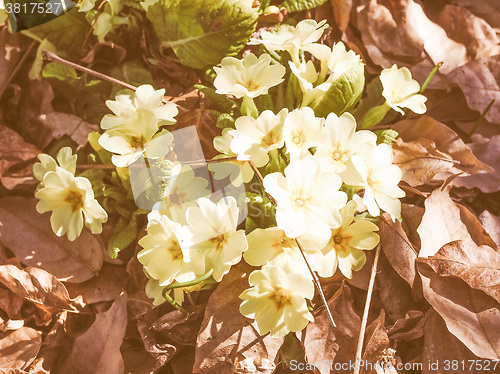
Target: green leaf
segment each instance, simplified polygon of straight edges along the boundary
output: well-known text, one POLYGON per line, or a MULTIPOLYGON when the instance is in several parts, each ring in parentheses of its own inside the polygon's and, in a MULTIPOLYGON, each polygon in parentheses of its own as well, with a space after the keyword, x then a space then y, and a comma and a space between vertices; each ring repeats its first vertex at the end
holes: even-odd
POLYGON ((57 52, 61 57, 76 60, 84 56, 82 47, 85 42, 90 29, 90 24, 86 21, 84 13, 79 13, 75 8, 67 13, 51 21, 30 29, 22 31, 23 34, 40 42, 46 39, 57 48, 57 52))
POLYGON ((310 106, 315 112, 318 117, 325 117, 332 112, 339 116, 343 113, 352 109, 358 102, 363 92, 365 80, 364 75, 364 67, 359 65, 354 65, 344 73, 335 81, 332 84, 326 93, 320 98, 312 103, 310 106))
POLYGON ((252 8, 242 1, 236 0, 162 0, 148 7, 147 16, 153 27, 162 48, 171 47, 182 63, 188 66, 200 69, 210 65, 217 65, 223 57, 235 55, 243 48, 256 28, 258 15, 258 8, 252 8))
MULTIPOLYGON (((257 228, 266 228, 276 226, 276 218, 275 220, 276 209, 270 200, 265 196, 252 192, 247 192, 246 202, 248 207, 248 212, 245 225, 246 234, 248 234, 257 228)), ((253 182, 249 187, 254 186, 253 182)))
POLYGON ((197 83, 194 87, 203 93, 207 98, 213 102, 215 107, 219 112, 228 113, 234 110, 237 106, 237 104, 225 95, 217 94, 214 89, 197 83))
POLYGON ((137 228, 137 218, 135 213, 130 220, 130 221, 124 218, 120 218, 115 230, 115 233, 109 241, 107 246, 108 252, 112 259, 118 257, 118 253, 127 247, 136 240, 138 231, 137 228))
POLYGON ((377 144, 383 144, 381 143, 390 144, 396 139, 399 133, 394 130, 390 129, 386 129, 382 130, 378 130, 373 132, 377 135, 377 144))
POLYGON ((288 11, 289 12, 297 12, 301 11, 315 8, 327 2, 327 0, 284 0, 280 5, 280 7, 285 7, 288 11))
POLYGON ((353 114, 357 122, 361 124, 363 119, 368 112, 374 107, 378 106, 384 103, 385 99, 383 98, 382 93, 383 89, 382 84, 379 78, 375 78, 367 84, 365 92, 366 92, 365 96, 360 100, 359 104, 353 114))
POLYGON ((216 126, 221 129, 228 128, 235 128, 235 119, 230 115, 226 113, 223 113, 218 116, 216 126))

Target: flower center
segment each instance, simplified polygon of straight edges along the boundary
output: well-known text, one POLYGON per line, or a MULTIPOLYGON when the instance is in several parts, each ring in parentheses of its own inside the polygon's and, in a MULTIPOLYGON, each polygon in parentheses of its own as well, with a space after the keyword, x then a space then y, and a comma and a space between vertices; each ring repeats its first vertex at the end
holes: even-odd
POLYGON ((261 145, 269 147, 275 144, 276 142, 274 138, 274 134, 272 130, 269 132, 262 138, 261 145))
POLYGON ((292 142, 296 145, 298 146, 299 145, 302 143, 302 137, 298 135, 296 135, 292 137, 292 142))
POLYGON ((84 205, 83 202, 83 197, 81 193, 77 191, 70 190, 67 195, 64 201, 70 204, 72 212, 74 213, 82 209, 84 205))
POLYGON ((227 233, 225 233, 211 239, 210 240, 213 244, 215 248, 216 251, 220 250, 225 245, 223 244, 227 243, 228 238, 226 234, 227 233))
POLYGON ((169 249, 170 252, 174 261, 177 260, 183 259, 183 256, 181 248, 177 241, 173 241, 173 242, 170 248, 169 249))
POLYGON ((338 244, 342 242, 342 237, 338 236, 340 235, 335 235, 334 237, 334 241, 337 245, 338 244))
POLYGON ((180 189, 174 189, 176 190, 169 194, 167 198, 170 205, 181 205, 185 200, 186 195, 188 195, 184 192, 178 190, 180 189))
POLYGON ((332 153, 332 158, 335 162, 336 161, 340 160, 341 156, 341 154, 337 151, 336 151, 332 153))
POLYGON ((132 136, 131 139, 131 143, 130 141, 131 146, 135 149, 139 148, 143 148, 146 141, 143 135, 139 136, 141 137, 132 136))
POLYGON ((280 287, 275 287, 273 292, 269 297, 274 303, 278 311, 279 310, 283 308, 287 305, 291 305, 291 301, 288 292, 284 290, 280 287))
POLYGON ((303 198, 299 197, 295 199, 295 205, 300 208, 304 207, 304 206, 306 202, 303 198))

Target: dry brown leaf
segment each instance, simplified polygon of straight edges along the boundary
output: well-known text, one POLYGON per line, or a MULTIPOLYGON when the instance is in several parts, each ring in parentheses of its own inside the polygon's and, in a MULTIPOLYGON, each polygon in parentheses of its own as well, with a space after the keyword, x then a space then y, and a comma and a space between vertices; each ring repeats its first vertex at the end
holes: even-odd
POLYGON ((470 288, 465 282, 459 279, 450 277, 442 277, 434 272, 429 266, 419 262, 417 268, 421 277, 424 296, 431 305, 443 318, 449 331, 454 335, 476 355, 483 358, 494 359, 500 359, 500 323, 500 306, 494 299, 487 295, 483 291, 470 288))
POLYGON ((73 373, 114 374, 123 374, 124 370, 124 364, 120 350, 126 330, 127 322, 126 294, 123 294, 117 298, 108 310, 97 314, 95 321, 86 332, 76 338, 70 354, 62 364, 57 368, 56 373, 60 374, 73 373))
POLYGON ((494 168, 495 172, 494 174, 479 174, 467 176, 458 176, 453 182, 454 185, 459 187, 474 188, 478 188, 485 193, 493 193, 500 190, 500 135, 494 135, 490 140, 483 138, 480 134, 472 136, 474 143, 469 144, 470 149, 479 160, 494 168))
POLYGON ((0 309, 3 309, 7 315, 11 319, 20 319, 21 317, 20 313, 24 300, 22 297, 16 294, 11 291, 2 288, 0 291, 0 309))
POLYGON ((480 58, 492 56, 500 53, 499 40, 493 28, 484 20, 476 16, 466 8, 460 6, 450 5, 446 5, 441 11, 439 15, 439 23, 446 31, 451 38, 465 45, 468 53, 473 58, 480 58))
POLYGON ((388 330, 388 335, 391 340, 398 342, 406 342, 414 340, 419 338, 424 335, 423 327, 424 329, 424 313, 418 310, 409 310, 404 318, 398 319, 388 330))
POLYGON ((417 231, 421 239, 421 249, 419 253, 419 257, 430 257, 437 253, 442 246, 456 240, 463 240, 465 243, 472 242, 478 245, 487 245, 495 248, 495 244, 484 230, 477 219, 464 207, 452 201, 449 195, 449 188, 443 190, 437 189, 425 200, 425 212, 417 231))
POLYGON ((70 310, 76 310, 77 308, 70 298, 67 290, 62 283, 58 281, 56 277, 42 269, 32 267, 28 267, 24 269, 20 269, 13 265, 0 265, 0 282, 14 293, 44 308, 46 307, 50 308, 70 310))
POLYGON ((204 314, 205 310, 200 306, 196 310, 187 316, 177 310, 168 313, 162 316, 152 324, 152 328, 161 336, 166 337, 179 346, 196 346, 197 337, 204 314))
POLYGON ((394 270, 412 287, 416 275, 415 266, 415 260, 417 257, 417 252, 407 237, 399 221, 393 222, 388 214, 385 212, 379 222, 379 231, 381 247, 394 270))
POLYGON ((417 229, 420 224, 425 210, 421 207, 417 205, 402 203, 402 208, 401 213, 403 220, 402 224, 405 232, 407 233, 408 237, 415 248, 419 251, 421 246, 420 238, 417 232, 417 229))
POLYGON ((342 34, 344 34, 347 28, 349 23, 351 10, 353 5, 353 0, 330 0, 331 6, 332 6, 336 24, 342 34))
POLYGON ((464 93, 470 108, 479 111, 481 114, 492 100, 496 100, 492 107, 485 116, 486 120, 492 123, 500 124, 500 55, 471 61, 463 66, 458 67, 447 75, 452 81, 458 84, 464 93))
POLYGON ((1 27, 0 30, 0 90, 3 88, 8 79, 11 75, 20 58, 28 40, 18 33, 12 34, 14 33, 9 32, 8 27, 1 27))
POLYGON ((91 124, 85 121, 81 118, 72 114, 57 112, 51 112, 53 113, 41 114, 38 118, 38 120, 52 131, 53 138, 58 139, 65 135, 70 136, 80 147, 87 143, 88 134, 92 132, 99 131, 99 126, 91 124))
POLYGON ((65 325, 68 311, 63 311, 58 317, 56 322, 44 340, 43 345, 37 357, 30 366, 29 370, 29 374, 50 374, 56 363, 61 348, 64 344, 65 334, 66 336, 65 325))
POLYGON ((20 329, 0 333, 0 368, 5 369, 11 368, 24 370, 36 357, 40 349, 42 343, 42 339, 39 332, 29 327, 21 327, 20 329))
POLYGON ((398 165, 402 172, 402 180, 406 182, 411 186, 417 186, 429 183, 436 174, 448 171, 453 167, 454 163, 453 159, 448 155, 436 149, 435 143, 431 139, 423 138, 405 143, 402 139, 398 138, 392 145, 394 158, 393 163, 398 165))
POLYGON ((500 217, 496 216, 489 212, 490 211, 484 210, 478 218, 480 222, 486 231, 498 247, 500 247, 500 217))
POLYGON ((35 146, 27 142, 17 133, 13 130, 1 124, 0 125, 0 177, 10 168, 14 165, 23 162, 33 159, 34 160, 40 152, 35 146))
POLYGON ((234 266, 231 270, 222 280, 210 297, 206 309, 205 316, 200 329, 197 342, 194 368, 192 373, 215 373, 222 374, 235 372, 243 360, 246 365, 251 365, 255 373, 271 373, 275 366, 274 361, 279 349, 283 342, 283 338, 273 338, 268 335, 262 338, 257 331, 239 311, 239 307, 242 301, 239 297, 242 291, 249 287, 247 278, 252 268, 244 263, 234 266))
POLYGON ((400 138, 407 142, 417 141, 422 138, 426 138, 434 142, 437 150, 450 156, 453 160, 457 161, 454 166, 450 171, 455 172, 465 171, 471 174, 482 173, 492 173, 493 169, 476 158, 469 147, 465 144, 457 134, 447 126, 426 115, 422 115, 415 119, 408 119, 399 122, 392 127, 398 133, 400 138))
POLYGON ((441 317, 431 307, 425 316, 424 342, 422 356, 422 374, 482 374, 493 373, 485 370, 478 370, 480 366, 476 367, 476 362, 480 364, 479 358, 473 354, 454 336, 448 331, 446 325, 441 317), (459 365, 452 367, 452 360, 457 360, 459 365), (462 362, 466 362, 466 366, 462 368, 462 362), (449 365, 445 365, 448 359, 449 365))
MULTIPOLYGON (((355 312, 353 308, 353 298, 350 290, 348 286, 344 285, 342 292, 338 298, 328 302, 328 304, 334 318, 337 327, 332 328, 327 314, 324 309, 318 314, 314 316, 315 318, 314 322, 310 323, 302 333, 306 337, 301 339, 304 343, 307 360, 311 363, 319 363, 325 360, 331 363, 339 363, 354 362, 355 358, 356 346, 361 324, 361 319, 355 312)), ((323 374, 331 372, 324 367, 320 367, 321 373, 323 374)))
POLYGON ((13 197, 0 198, 0 242, 7 247, 26 265, 39 267, 53 274, 60 280, 76 283, 85 281, 95 276, 102 266, 103 257, 101 244, 88 230, 83 230, 81 236, 72 242, 65 237, 58 238, 52 231, 49 219, 50 213, 42 215, 36 212, 35 206, 37 202, 35 198, 13 197))
POLYGON ((89 280, 82 283, 67 283, 66 286, 71 297, 81 296, 86 304, 91 304, 103 301, 110 301, 116 299, 121 294, 127 279, 127 274, 124 268, 119 266, 104 263, 99 273, 99 275, 89 280))
POLYGON ((426 264, 432 268, 438 275, 446 277, 456 277, 461 279, 473 288, 481 290, 488 294, 500 302, 500 253, 487 246, 476 246, 471 243, 465 244, 463 241, 459 240, 444 245, 435 255, 428 258, 421 258, 416 261, 426 264))
MULTIPOLYGON (((385 313, 383 309, 380 312, 379 317, 372 322, 366 329, 364 352, 362 358, 365 363, 371 363, 373 366, 378 361, 389 343, 389 338, 386 330, 384 326, 385 320, 385 313)), ((361 367, 361 373, 374 374, 376 370, 367 370, 368 368, 366 364, 361 367)))

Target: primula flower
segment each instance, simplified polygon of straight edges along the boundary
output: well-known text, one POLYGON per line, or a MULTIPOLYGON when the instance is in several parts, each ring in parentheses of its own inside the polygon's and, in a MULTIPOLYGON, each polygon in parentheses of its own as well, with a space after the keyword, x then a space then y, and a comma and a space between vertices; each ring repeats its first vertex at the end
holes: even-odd
POLYGON ((286 147, 291 159, 297 158, 301 158, 307 155, 310 155, 309 148, 317 146, 323 141, 326 135, 323 125, 324 119, 315 117, 314 111, 308 107, 293 110, 286 118, 283 132, 286 147))
POLYGON ((302 62, 297 66, 289 60, 289 65, 293 74, 297 78, 303 95, 301 105, 301 107, 304 107, 318 99, 322 97, 326 91, 330 88, 331 84, 326 82, 320 84, 316 86, 313 84, 319 79, 314 63, 310 60, 302 62))
POLYGON ((356 132, 356 122, 354 118, 351 114, 346 112, 339 117, 334 113, 330 113, 327 117, 324 124, 327 135, 323 142, 318 145, 315 156, 326 160, 329 165, 332 166, 334 172, 341 172, 345 170, 347 163, 351 157, 361 145, 367 143, 376 146, 377 137, 372 131, 363 130, 356 132))
POLYGON ((404 67, 398 69, 396 65, 393 65, 390 69, 386 69, 381 72, 380 79, 383 86, 383 90, 382 94, 389 106, 394 110, 404 115, 404 112, 402 108, 408 108, 414 112, 420 114, 425 113, 426 109, 425 103, 427 98, 419 93, 420 89, 419 83, 413 79, 410 71, 408 68, 404 67))
POLYGON ((349 69, 355 66, 362 68, 364 68, 364 64, 361 59, 361 57, 351 50, 347 51, 345 45, 341 42, 339 42, 334 44, 332 48, 332 52, 327 62, 327 65, 331 73, 328 80, 332 82, 336 80, 349 69))
POLYGON ((352 156, 347 168, 341 175, 342 178, 346 184, 351 185, 364 187, 364 193, 363 202, 367 207, 369 213, 373 216, 378 216, 381 208, 391 215, 392 221, 400 217, 401 207, 401 203, 399 199, 405 196, 404 191, 399 188, 398 184, 402 176, 402 172, 398 166, 392 164, 392 151, 390 146, 386 144, 381 144, 375 147, 368 144, 363 144, 358 150, 356 154, 352 156))
POLYGON ((267 192, 277 201, 276 218, 278 227, 284 230, 288 237, 295 238, 305 234, 317 238, 319 248, 323 247, 331 237, 331 228, 338 228, 341 224, 341 219, 339 211, 347 202, 347 195, 343 192, 338 191, 342 183, 340 177, 333 173, 322 173, 319 160, 310 155, 305 157, 301 160, 295 159, 284 169, 285 177, 280 173, 270 173, 264 179, 264 186, 267 192))
POLYGON ((43 153, 38 155, 39 162, 35 163, 33 166, 33 175, 37 181, 42 182, 43 179, 46 173, 50 171, 56 171, 56 167, 58 166, 74 175, 76 171, 77 154, 73 155, 71 147, 62 147, 59 151, 56 157, 57 163, 52 157, 48 155, 43 153))
POLYGON ((198 206, 188 208, 187 215, 186 239, 181 245, 189 254, 198 275, 204 274, 213 269, 212 277, 217 281, 221 281, 223 275, 229 272, 231 266, 241 261, 242 253, 249 247, 243 230, 236 230, 239 210, 235 197, 229 196, 222 199, 216 204, 206 198, 197 199, 198 206))
POLYGON ((135 121, 140 119, 139 112, 147 112, 152 121, 156 120, 158 126, 174 124, 176 121, 174 117, 178 114, 178 108, 172 103, 161 104, 165 93, 165 89, 156 90, 150 85, 140 85, 135 92, 127 89, 119 91, 114 100, 107 100, 106 104, 110 110, 115 114, 113 115, 108 114, 104 116, 100 125, 103 130, 119 129, 123 127, 128 127, 135 121))
MULTIPOLYGON (((229 176, 231 184, 236 187, 240 187, 243 183, 247 183, 251 181, 254 175, 253 170, 248 162, 235 160, 237 161, 232 161, 209 164, 209 170, 213 172, 214 179, 221 180, 229 176)), ((213 158, 215 159, 229 157, 237 155, 231 151, 231 144, 233 140, 233 136, 228 132, 232 130, 226 127, 222 132, 222 136, 215 137, 213 141, 214 148, 222 154, 213 158)))
POLYGON ((282 78, 287 70, 282 65, 272 65, 270 55, 262 54, 258 59, 254 54, 250 53, 241 60, 231 57, 225 57, 221 62, 221 67, 213 67, 217 74, 213 84, 216 88, 216 93, 232 95, 238 98, 246 97, 250 98, 254 98, 267 93, 270 88, 283 82, 282 78))
POLYGON ((188 254, 183 251, 180 245, 181 225, 171 220, 165 215, 161 215, 160 217, 150 221, 147 230, 147 235, 140 239, 138 243, 144 248, 136 256, 152 279, 158 280, 160 286, 166 286, 174 281, 183 282, 194 280, 196 277, 188 254))
POLYGON ((354 220, 354 215, 356 211, 357 205, 355 201, 349 201, 345 207, 339 211, 342 217, 342 223, 341 227, 332 230, 330 242, 321 251, 324 256, 321 268, 316 269, 321 277, 332 277, 338 267, 344 276, 350 279, 352 278, 352 271, 360 270, 366 262, 366 256, 363 251, 372 249, 379 243, 380 237, 374 232, 379 230, 376 224, 364 219, 354 220))
POLYGON ((88 226, 95 235, 102 232, 102 223, 106 222, 108 217, 106 212, 94 198, 91 184, 88 179, 81 177, 76 177, 71 173, 56 165, 56 170, 47 172, 42 181, 43 187, 35 193, 35 197, 40 199, 36 207, 38 213, 44 213, 48 211, 53 211, 50 219, 52 228, 57 236, 61 236, 67 233, 69 240, 74 241, 80 234, 83 228, 84 218, 87 228, 88 226))
POLYGON ((314 320, 307 307, 306 299, 312 299, 314 292, 314 286, 311 280, 300 274, 287 274, 281 269, 275 266, 265 266, 260 270, 253 271, 249 277, 250 288, 246 290, 239 296, 243 301, 240 306, 240 312, 245 316, 255 320, 257 328, 261 336, 269 332, 272 337, 283 337, 289 332, 299 331, 306 327, 308 323, 314 320))
POLYGON ((275 32, 262 31, 261 36, 262 40, 258 39, 251 39, 248 44, 252 45, 259 44, 263 44, 269 51, 284 50, 288 51, 292 58, 292 60, 297 66, 299 63, 299 50, 309 51, 316 41, 320 39, 325 29, 327 29, 328 25, 325 20, 318 23, 315 20, 307 19, 299 22, 295 27, 287 25, 282 26, 275 32))
POLYGON ((269 110, 264 111, 257 119, 247 116, 239 117, 235 122, 236 130, 231 130, 228 132, 233 138, 230 145, 231 151, 238 155, 238 160, 252 160, 257 167, 265 166, 269 161, 268 151, 281 148, 284 144, 283 134, 282 132, 284 123, 288 113, 288 109, 284 108, 276 115, 269 110))
POLYGON ((207 188, 208 180, 202 177, 195 176, 194 170, 188 165, 184 165, 177 163, 172 170, 172 176, 164 191, 164 198, 158 207, 160 213, 164 214, 178 222, 184 223, 185 219, 185 213, 188 207, 196 205, 196 200, 201 197, 210 197, 211 191, 207 188))

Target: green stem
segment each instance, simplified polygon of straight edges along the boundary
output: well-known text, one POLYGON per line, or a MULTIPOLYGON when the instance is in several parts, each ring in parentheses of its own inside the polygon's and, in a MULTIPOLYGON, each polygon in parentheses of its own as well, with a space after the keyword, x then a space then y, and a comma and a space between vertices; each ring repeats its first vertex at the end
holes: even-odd
POLYGON ((190 313, 179 304, 164 290, 163 293, 163 297, 175 308, 180 311, 184 314, 188 315, 190 313))
POLYGON ((362 126, 361 124, 361 129, 366 129, 372 127, 376 125, 381 121, 382 121, 386 114, 391 108, 387 101, 381 105, 371 108, 367 113, 363 119, 362 126))
POLYGON ((184 282, 180 282, 172 283, 164 288, 164 293, 172 289, 190 287, 198 284, 206 280, 212 275, 213 269, 210 269, 208 272, 201 276, 191 281, 184 282))
POLYGON ((259 114, 258 110, 253 100, 254 99, 247 96, 244 96, 242 101, 241 110, 240 110, 243 115, 250 116, 254 118, 257 118, 259 114))
POLYGON ((425 90, 433 77, 439 69, 444 63, 445 62, 438 62, 427 77, 420 89, 419 93, 422 95, 425 90))
POLYGON ((483 112, 475 125, 471 130, 468 135, 469 138, 472 138, 471 137, 482 123, 486 115, 489 111, 495 102, 496 100, 494 99, 490 101, 490 102, 486 108, 483 112))

